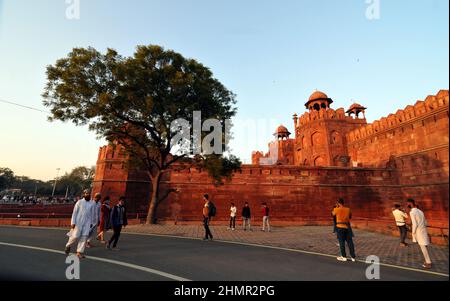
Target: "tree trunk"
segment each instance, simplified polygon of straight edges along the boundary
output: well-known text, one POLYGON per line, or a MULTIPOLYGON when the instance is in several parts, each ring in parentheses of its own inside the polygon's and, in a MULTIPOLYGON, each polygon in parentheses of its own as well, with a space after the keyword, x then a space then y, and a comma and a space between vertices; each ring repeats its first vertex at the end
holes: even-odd
POLYGON ((146 222, 147 225, 154 224, 156 224, 157 219, 156 218, 156 213, 158 205, 159 199, 159 189, 161 177, 161 173, 158 173, 152 180, 152 186, 153 188, 148 211, 146 222))

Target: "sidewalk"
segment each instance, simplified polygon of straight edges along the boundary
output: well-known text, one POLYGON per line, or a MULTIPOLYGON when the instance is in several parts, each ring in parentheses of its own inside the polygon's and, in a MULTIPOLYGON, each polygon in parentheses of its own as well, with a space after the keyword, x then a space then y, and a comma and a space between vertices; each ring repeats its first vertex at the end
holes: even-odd
MULTIPOLYGON (((225 226, 211 226, 211 230, 216 240, 220 240, 271 246, 293 249, 315 252, 338 256, 339 250, 337 243, 336 235, 332 233, 332 227, 319 227, 315 226, 301 227, 278 227, 272 228, 272 233, 262 232, 259 227, 255 227, 252 232, 244 231, 239 228, 234 231, 227 230, 225 226)), ((356 236, 354 240, 358 259, 363 260, 368 256, 373 255, 380 257, 382 263, 402 266, 420 269, 423 262, 423 257, 418 245, 411 245, 407 248, 400 248, 398 238, 376 233, 369 232, 356 229, 354 231, 356 236)), ((134 225, 126 228, 124 232, 177 236, 195 238, 203 238, 204 234, 204 230, 202 225, 134 225)), ((432 271, 442 273, 448 274, 449 270, 449 248, 440 246, 430 246, 429 251, 434 264, 432 271)))

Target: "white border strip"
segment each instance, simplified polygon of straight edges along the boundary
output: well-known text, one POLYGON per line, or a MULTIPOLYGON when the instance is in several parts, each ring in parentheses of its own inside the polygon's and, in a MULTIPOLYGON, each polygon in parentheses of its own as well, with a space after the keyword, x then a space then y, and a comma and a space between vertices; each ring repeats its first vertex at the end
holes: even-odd
MULTIPOLYGON (((174 275, 164 272, 149 268, 133 264, 123 262, 104 258, 90 256, 86 256, 86 259, 108 263, 129 268, 161 276, 170 279, 177 281, 191 281, 191 280, 174 275)), ((30 246, 15 244, 0 242, 0 246, 4 246, 11 247, 27 249, 32 250, 65 255, 65 252, 57 250, 30 246)))

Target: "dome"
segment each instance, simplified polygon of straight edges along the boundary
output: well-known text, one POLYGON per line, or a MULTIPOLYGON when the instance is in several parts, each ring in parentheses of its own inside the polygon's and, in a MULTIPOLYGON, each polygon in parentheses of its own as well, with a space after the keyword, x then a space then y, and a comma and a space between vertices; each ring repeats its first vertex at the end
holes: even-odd
POLYGON ((362 111, 367 109, 367 108, 357 103, 355 103, 351 105, 347 112, 348 113, 355 111, 362 111))
POLYGON ((328 99, 328 96, 324 93, 320 91, 317 91, 315 92, 310 96, 309 101, 311 101, 323 99, 328 99))
POLYGON ((316 102, 324 102, 327 104, 324 106, 329 107, 329 105, 333 103, 333 100, 327 96, 328 95, 320 91, 315 91, 310 97, 308 102, 304 105, 309 109, 310 109, 309 107, 311 103, 316 102))
POLYGON ((287 136, 291 135, 291 134, 287 128, 285 126, 281 125, 276 129, 276 133, 275 131, 274 135, 279 136, 287 136))

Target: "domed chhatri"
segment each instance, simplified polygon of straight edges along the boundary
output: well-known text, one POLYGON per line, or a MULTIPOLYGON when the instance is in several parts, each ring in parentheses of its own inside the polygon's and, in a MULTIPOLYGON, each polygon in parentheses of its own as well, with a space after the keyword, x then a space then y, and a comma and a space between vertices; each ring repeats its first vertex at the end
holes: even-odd
POLYGON ((355 114, 356 117, 359 118, 359 114, 362 113, 363 115, 364 120, 365 118, 365 111, 367 108, 357 103, 353 103, 347 111, 346 113, 350 115, 355 114))
POLYGON ((320 91, 316 91, 310 96, 309 101, 319 100, 324 99, 328 99, 329 97, 324 93, 320 91))
POLYGON ((279 139, 285 139, 283 138, 289 139, 289 137, 291 134, 287 128, 285 126, 281 125, 277 128, 277 129, 275 133, 274 134, 275 137, 279 139))
POLYGON ((310 97, 308 102, 305 104, 306 108, 312 111, 314 110, 319 111, 322 109, 329 109, 331 104, 333 103, 333 100, 327 96, 328 95, 320 91, 315 91, 310 97))

